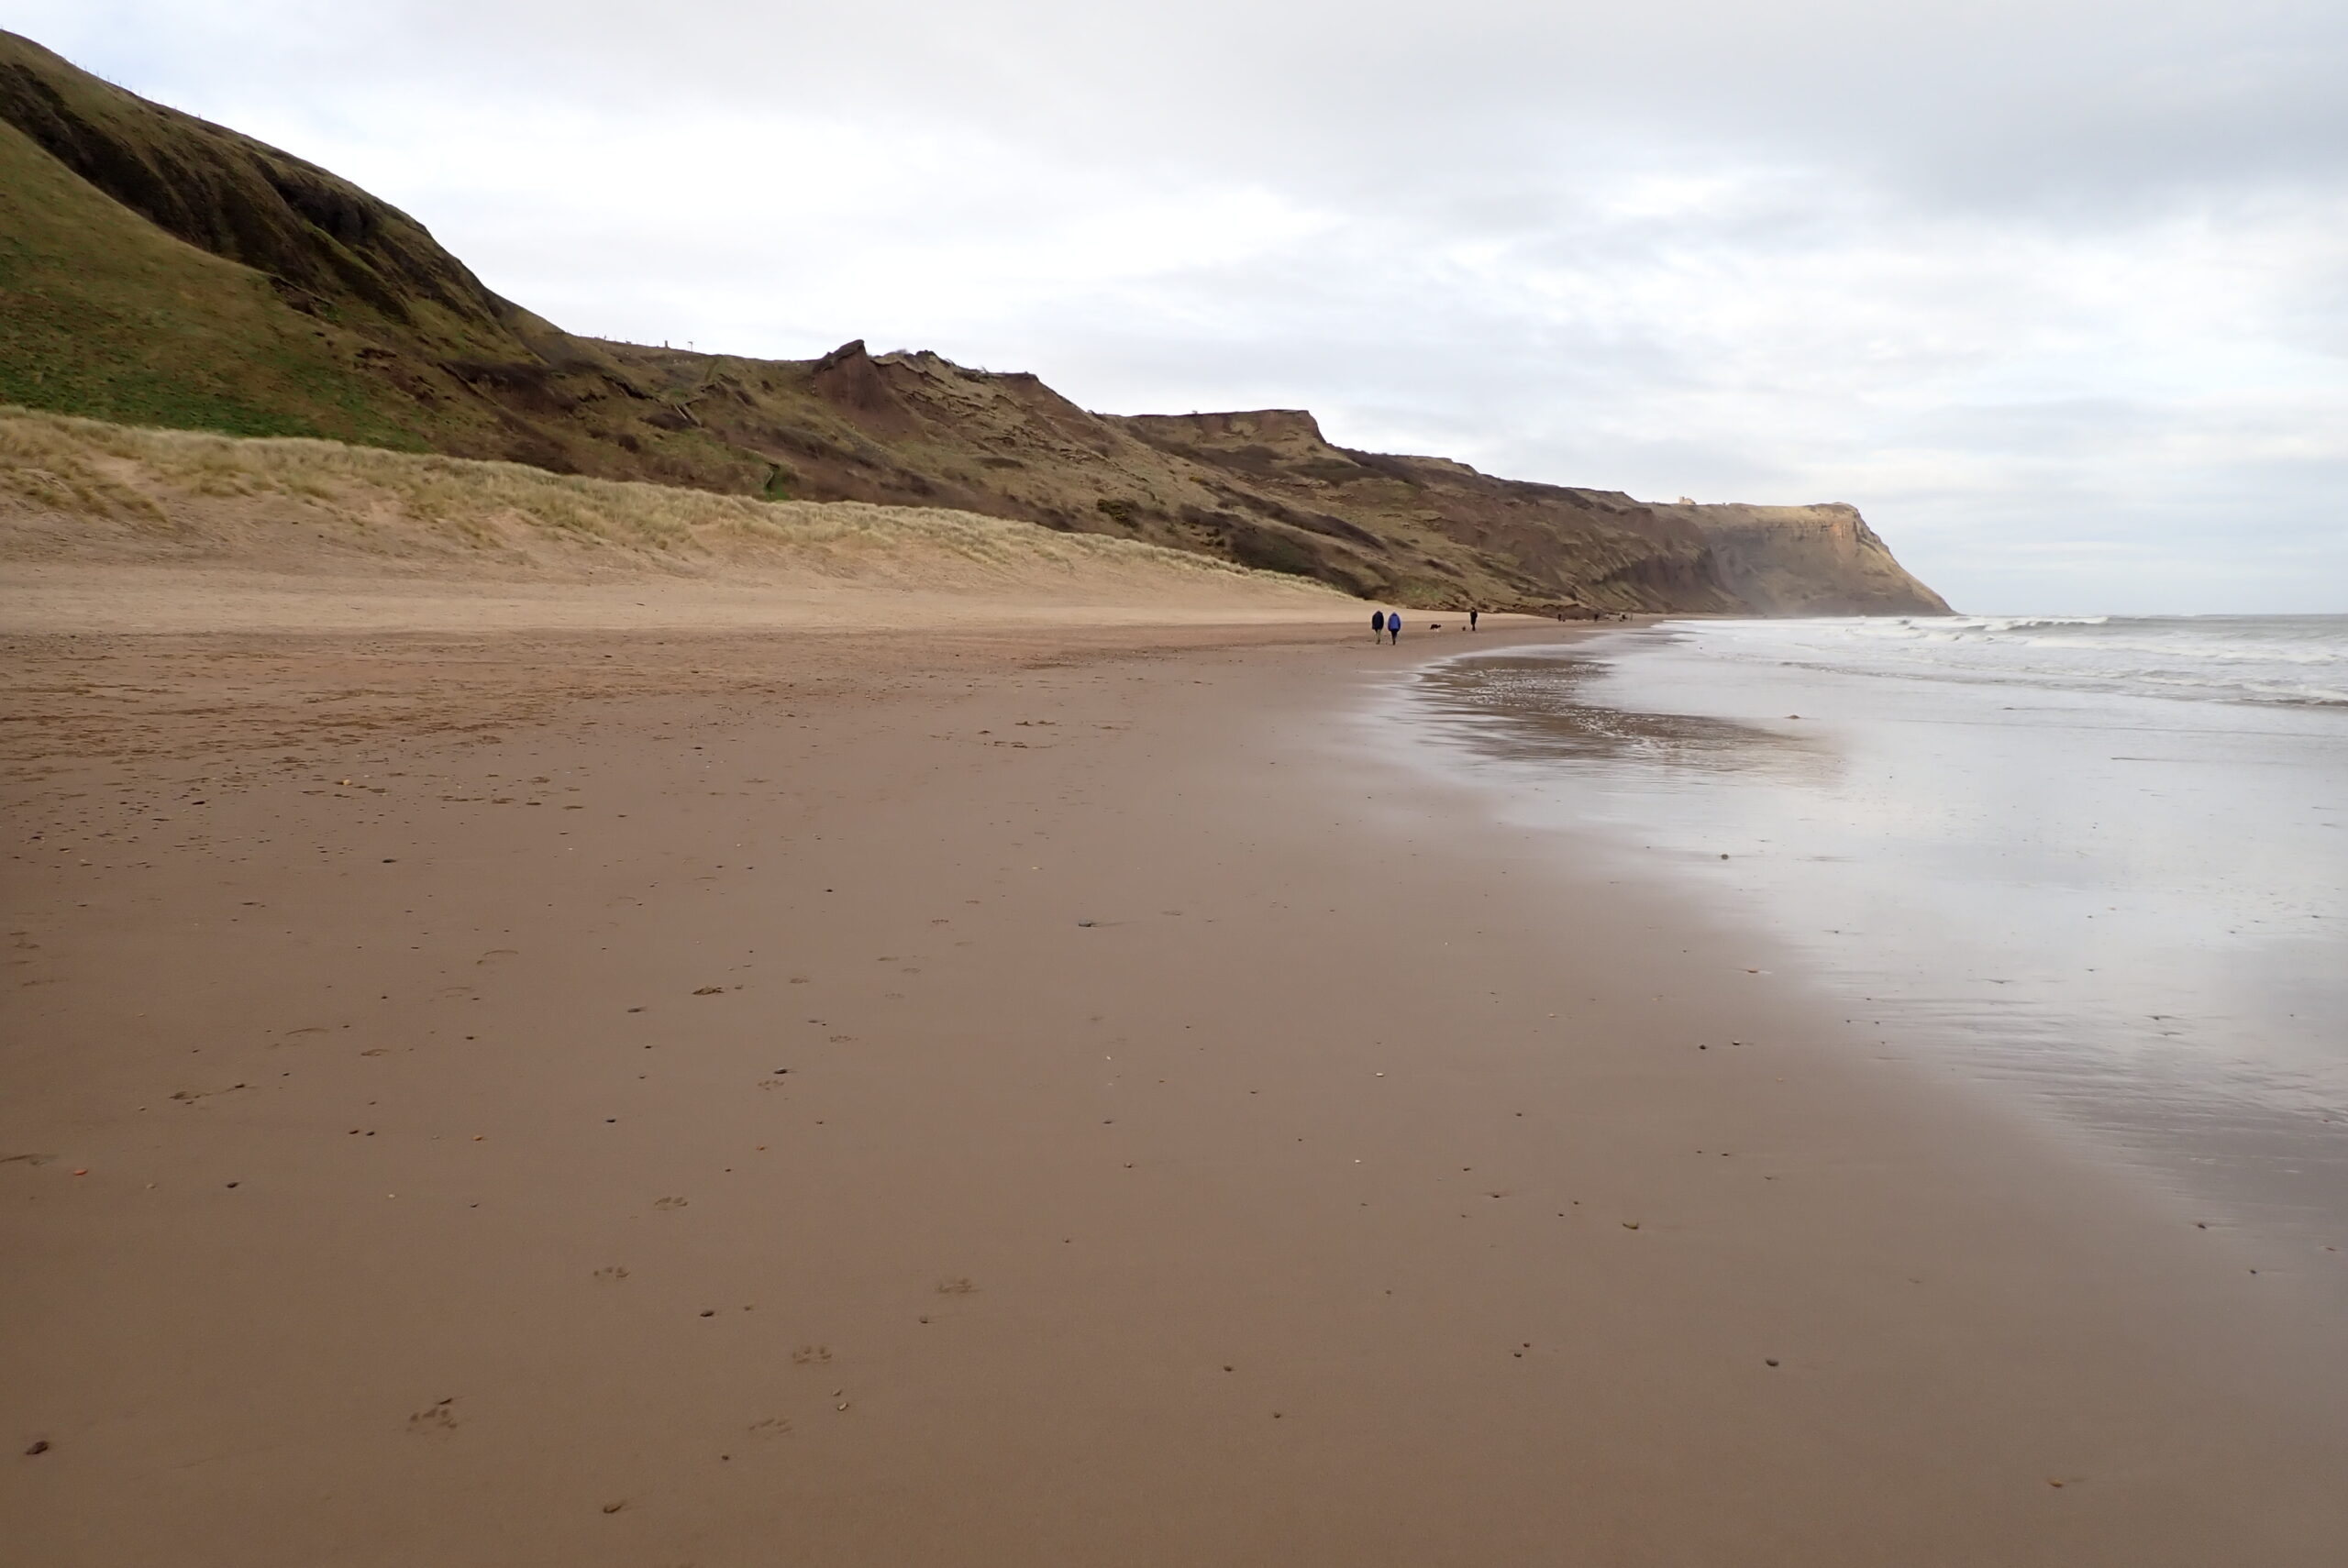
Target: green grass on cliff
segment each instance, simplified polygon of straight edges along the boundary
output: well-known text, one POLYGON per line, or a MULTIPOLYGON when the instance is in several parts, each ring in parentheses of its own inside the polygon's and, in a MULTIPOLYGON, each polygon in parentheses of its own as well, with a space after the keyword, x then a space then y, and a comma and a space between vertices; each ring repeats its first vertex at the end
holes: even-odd
POLYGON ((0 124, 0 401, 126 423, 216 430, 235 435, 328 436, 413 451, 428 445, 384 387, 352 363, 358 339, 285 305, 261 273, 186 245, 91 187, 10 126, 0 124))

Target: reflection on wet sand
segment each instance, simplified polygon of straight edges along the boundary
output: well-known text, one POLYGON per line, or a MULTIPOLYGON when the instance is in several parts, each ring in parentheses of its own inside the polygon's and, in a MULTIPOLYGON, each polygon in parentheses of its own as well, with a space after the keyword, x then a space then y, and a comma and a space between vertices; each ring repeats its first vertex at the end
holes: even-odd
POLYGON ((2086 675, 2005 646, 1943 669, 1899 641, 1877 658, 1859 631, 1726 624, 1604 635, 1563 650, 1458 657, 1422 668, 1393 712, 1448 773, 1486 783, 1508 815, 1575 833, 1569 853, 1632 855, 1686 877, 1709 906, 1801 957, 1864 1023, 1880 1025, 1883 1053, 1947 1065, 2196 1200, 2348 1246, 2348 715, 2336 705, 2274 702, 2254 690, 2238 701, 2113 690, 2116 653, 2144 635, 2116 624, 2086 675))
POLYGON ((1597 699, 1590 688, 1611 668, 1603 658, 1569 653, 1478 657, 1450 661, 1421 670, 1414 694, 1424 716, 1490 757, 1516 761, 1634 761, 1668 769, 1759 771, 1821 778, 1834 767, 1834 754, 1805 737, 1748 723, 1698 714, 1645 712, 1622 708, 1597 699))

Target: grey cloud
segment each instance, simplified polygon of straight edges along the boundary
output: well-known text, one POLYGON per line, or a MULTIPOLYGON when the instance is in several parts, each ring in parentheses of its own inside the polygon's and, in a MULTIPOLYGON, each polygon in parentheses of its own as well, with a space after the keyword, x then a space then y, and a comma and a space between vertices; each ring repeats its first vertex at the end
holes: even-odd
POLYGON ((2335 69, 2348 45, 2348 11, 2316 0, 2054 0, 2033 5, 1964 0, 1888 6, 1877 0, 1672 0, 1636 7, 1495 0, 1433 4, 1235 0, 1116 7, 1076 0, 969 6, 933 0, 870 0, 857 7, 713 0, 650 12, 634 0, 425 0, 348 6, 293 0, 67 6, 50 0, 15 8, 57 21, 156 77, 207 92, 243 58, 260 72, 312 72, 338 80, 463 81, 470 89, 593 102, 615 114, 786 105, 991 127, 1072 155, 1167 163, 1250 159, 1256 178, 1448 180, 1463 166, 1548 167, 1734 147, 1749 162, 1790 158, 1872 171, 2090 185, 2253 175, 2335 179, 2348 111, 2335 69))

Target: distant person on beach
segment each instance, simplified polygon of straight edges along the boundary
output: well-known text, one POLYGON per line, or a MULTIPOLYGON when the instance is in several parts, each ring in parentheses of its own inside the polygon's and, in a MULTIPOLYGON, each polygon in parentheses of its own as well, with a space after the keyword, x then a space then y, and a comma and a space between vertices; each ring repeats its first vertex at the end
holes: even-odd
POLYGON ((1373 630, 1373 642, 1382 641, 1382 635, 1385 630, 1387 618, 1383 610, 1374 611, 1371 624, 1373 630))
POLYGON ((1399 637, 1403 624, 1399 611, 1388 614, 1388 628, 1390 642, 1399 646, 1399 637))
POLYGON ((1469 623, 1468 629, 1472 632, 1477 630, 1480 611, 1472 607, 1469 612, 1469 623))

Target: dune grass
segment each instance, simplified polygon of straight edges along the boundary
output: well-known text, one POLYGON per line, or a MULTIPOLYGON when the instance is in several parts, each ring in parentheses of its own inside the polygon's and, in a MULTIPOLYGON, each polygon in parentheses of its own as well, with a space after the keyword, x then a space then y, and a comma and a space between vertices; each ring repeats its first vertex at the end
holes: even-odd
POLYGON ((117 542, 145 536, 177 552, 274 555, 282 547, 460 558, 471 555, 701 572, 737 564, 810 570, 826 576, 920 576, 937 569, 1021 576, 1102 569, 1269 585, 1336 597, 1335 590, 1202 556, 1125 539, 1056 532, 1032 524, 939 509, 781 501, 550 473, 519 464, 397 452, 314 438, 249 438, 130 425, 0 406, 0 510, 43 518, 41 554, 72 546, 75 523, 117 542))

